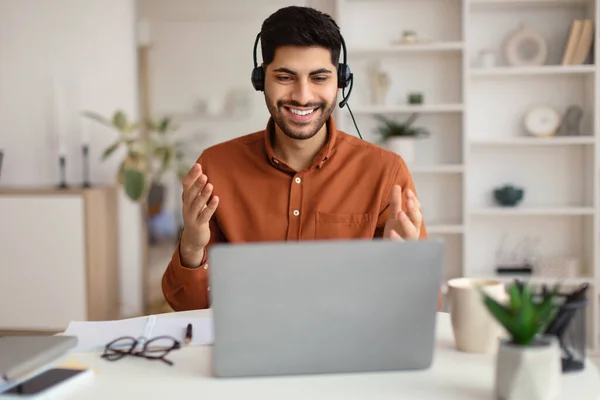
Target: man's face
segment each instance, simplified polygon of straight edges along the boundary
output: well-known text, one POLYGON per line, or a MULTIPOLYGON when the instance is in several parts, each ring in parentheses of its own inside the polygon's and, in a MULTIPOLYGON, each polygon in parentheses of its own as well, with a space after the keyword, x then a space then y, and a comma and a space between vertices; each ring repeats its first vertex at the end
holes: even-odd
POLYGON ((329 118, 335 107, 337 92, 337 78, 336 67, 332 64, 330 50, 320 47, 305 47, 285 46, 277 49, 272 63, 267 66, 265 77, 265 100, 270 113, 276 123, 287 136, 294 139, 307 139, 313 137, 329 118))

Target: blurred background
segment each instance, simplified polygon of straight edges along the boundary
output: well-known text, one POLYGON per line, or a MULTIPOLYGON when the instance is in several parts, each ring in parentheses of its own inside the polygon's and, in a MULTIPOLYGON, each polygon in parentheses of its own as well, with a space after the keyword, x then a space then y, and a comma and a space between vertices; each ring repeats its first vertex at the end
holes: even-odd
MULTIPOLYGON (((430 235, 446 241, 444 280, 462 276, 482 276, 508 280, 521 275, 543 283, 559 278, 572 285, 591 284, 587 323, 589 347, 599 349, 598 304, 600 225, 598 129, 599 71, 594 61, 597 42, 597 0, 136 0, 0 0, 0 255, 0 330, 60 331, 72 320, 121 318, 169 311, 160 288, 160 279, 172 255, 181 225, 181 176, 207 146, 265 128, 269 116, 262 93, 253 91, 250 81, 254 40, 264 19, 283 5, 308 5, 331 14, 339 24, 348 46, 348 62, 356 77, 349 103, 363 138, 402 154, 412 171, 430 235)), ((347 108, 335 112, 337 127, 352 135, 358 135, 347 108)))

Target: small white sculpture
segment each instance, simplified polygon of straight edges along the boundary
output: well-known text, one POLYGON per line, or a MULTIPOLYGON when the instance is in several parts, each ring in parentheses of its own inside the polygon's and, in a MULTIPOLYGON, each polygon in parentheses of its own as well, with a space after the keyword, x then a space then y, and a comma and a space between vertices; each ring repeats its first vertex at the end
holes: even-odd
POLYGON ((389 76, 386 72, 381 69, 379 62, 373 62, 368 67, 368 72, 371 89, 372 101, 373 105, 381 105, 385 104, 386 97, 388 92, 391 85, 391 81, 389 76))

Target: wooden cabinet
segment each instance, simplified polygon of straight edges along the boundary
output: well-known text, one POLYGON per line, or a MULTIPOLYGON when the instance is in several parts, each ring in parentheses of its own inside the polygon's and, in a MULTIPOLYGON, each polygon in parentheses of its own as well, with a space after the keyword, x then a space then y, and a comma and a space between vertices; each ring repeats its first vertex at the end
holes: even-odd
POLYGON ((111 186, 85 189, 0 189, 0 330, 39 331, 63 331, 71 320, 102 320, 119 318, 118 223, 118 190, 111 186))

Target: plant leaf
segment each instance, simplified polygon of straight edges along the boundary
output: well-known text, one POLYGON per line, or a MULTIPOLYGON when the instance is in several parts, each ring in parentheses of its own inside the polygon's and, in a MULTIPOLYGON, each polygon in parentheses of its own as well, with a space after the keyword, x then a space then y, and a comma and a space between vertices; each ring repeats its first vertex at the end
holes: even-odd
POLYGON ((158 131, 163 134, 167 132, 171 122, 171 119, 168 117, 164 117, 160 122, 158 127, 158 131))
POLYGON ((102 160, 106 160, 109 156, 117 150, 121 143, 122 142, 119 141, 115 142, 107 148, 105 150, 103 153, 102 158, 102 160))
POLYGON ((483 292, 484 303, 490 312, 503 327, 512 335, 516 328, 514 321, 512 317, 510 309, 499 303, 491 297, 484 292, 483 292))
POLYGON ((91 111, 82 111, 81 115, 87 118, 89 118, 106 126, 109 127, 114 128, 113 124, 111 120, 95 112, 91 111))
POLYGON ((124 131, 127 129, 128 121, 127 123, 127 118, 124 112, 120 110, 116 112, 115 113, 113 117, 113 125, 119 129, 119 130, 124 131))
POLYGON ((146 177, 144 173, 134 168, 126 168, 124 171, 124 188, 127 195, 130 199, 137 202, 142 196, 145 190, 146 186, 146 177))
POLYGON ((532 294, 528 285, 524 285, 522 288, 520 302, 521 300, 521 306, 516 315, 516 321, 519 328, 515 334, 515 342, 518 344, 525 345, 530 344, 537 332, 538 327, 534 324, 535 320, 534 305, 532 301, 532 294))
POLYGON ((520 296, 520 292, 518 287, 514 284, 510 284, 508 288, 508 292, 510 301, 510 306, 511 312, 515 312, 521 307, 522 303, 520 296))

